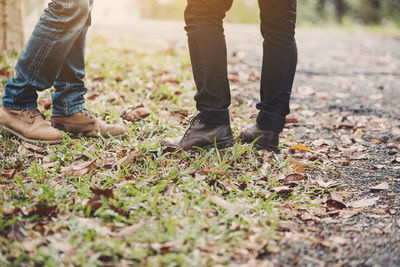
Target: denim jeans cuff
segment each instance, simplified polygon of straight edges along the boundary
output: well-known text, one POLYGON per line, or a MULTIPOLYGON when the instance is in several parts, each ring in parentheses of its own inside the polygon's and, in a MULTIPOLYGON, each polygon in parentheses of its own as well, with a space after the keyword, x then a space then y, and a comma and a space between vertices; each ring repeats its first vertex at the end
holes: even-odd
POLYGON ((230 119, 229 110, 227 109, 208 109, 200 112, 197 116, 198 119, 202 122, 208 124, 224 124, 229 125, 230 123, 230 119))
POLYGON ((4 108, 5 108, 9 110, 25 110, 36 109, 38 108, 38 104, 36 103, 27 104, 21 105, 17 105, 13 104, 3 103, 4 108))
POLYGON ((266 130, 270 130, 279 133, 283 131, 284 126, 286 122, 286 117, 281 115, 270 112, 264 111, 260 111, 257 118, 257 123, 260 128, 266 130))
POLYGON ((55 117, 61 117, 74 115, 76 113, 80 112, 80 111, 85 109, 86 108, 85 105, 81 104, 68 109, 69 110, 59 110, 54 108, 54 106, 53 105, 52 116, 55 117))

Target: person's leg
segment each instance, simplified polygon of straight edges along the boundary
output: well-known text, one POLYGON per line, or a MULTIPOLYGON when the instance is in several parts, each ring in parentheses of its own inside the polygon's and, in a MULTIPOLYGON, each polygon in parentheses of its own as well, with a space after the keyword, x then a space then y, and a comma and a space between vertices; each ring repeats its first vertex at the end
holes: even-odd
POLYGON ((0 110, 0 133, 8 135, 14 135, 27 142, 35 143, 40 142, 55 143, 59 143, 63 141, 63 136, 44 119, 44 117, 37 108, 37 92, 51 87, 55 80, 67 55, 82 31, 90 14, 90 9, 89 0, 52 0, 41 17, 34 30, 29 40, 25 46, 19 58, 15 69, 16 75, 7 81, 4 94, 2 98, 3 107, 0 110))
POLYGON ((61 69, 58 74, 54 83, 55 92, 52 95, 52 116, 69 116, 85 109, 85 101, 84 96, 87 92, 87 89, 83 80, 85 76, 85 54, 86 36, 90 23, 90 17, 80 35, 73 45, 63 64, 61 69))
POLYGON ((188 4, 185 11, 185 18, 188 41, 194 77, 197 89, 197 93, 195 97, 197 109, 200 111, 197 116, 202 122, 212 124, 230 124, 228 107, 231 101, 229 83, 227 75, 227 56, 226 45, 223 26, 223 18, 232 5, 232 0, 222 0, 218 1, 212 0, 206 0, 202 1, 194 0, 188 0, 188 4))
POLYGON ((279 133, 283 130, 286 120, 286 116, 290 113, 289 104, 293 82, 297 64, 297 48, 295 38, 296 10, 296 0, 259 0, 261 23, 261 31, 264 38, 264 42, 263 47, 264 51, 261 82, 260 92, 261 100, 256 107, 260 110, 256 124, 246 128, 241 133, 240 138, 246 142, 252 142, 257 139, 255 143, 256 148, 279 152, 279 133))
MULTIPOLYGON (((90 15, 81 33, 73 45, 66 58, 58 74, 54 83, 55 91, 52 95, 53 108, 51 122, 52 126, 60 130, 74 134, 82 134, 88 136, 96 136, 101 135, 105 137, 109 135, 114 136, 121 136, 126 134, 126 130, 122 125, 116 124, 108 124, 98 118, 93 114, 86 110, 84 103, 85 103, 84 95, 88 92, 83 79, 85 76, 85 57, 86 35, 91 22, 90 15)), ((90 0, 90 6, 92 6, 92 0, 90 0)))
POLYGON ((261 30, 264 40, 263 48, 264 52, 260 93, 261 97, 261 102, 256 105, 260 111, 257 119, 257 123, 261 129, 270 130, 278 133, 282 131, 286 121, 286 115, 290 113, 289 104, 297 63, 297 48, 295 38, 296 10, 296 0, 259 0, 261 23, 261 30))
POLYGON ((197 92, 195 99, 197 108, 199 112, 191 121, 191 126, 183 137, 171 138, 164 139, 162 143, 168 146, 178 146, 183 149, 190 150, 196 147, 206 148, 212 148, 215 144, 219 149, 233 145, 233 136, 230 124, 229 113, 228 108, 230 104, 230 92, 229 83, 227 75, 227 55, 223 24, 223 18, 232 5, 232 0, 205 0, 201 1, 195 0, 188 0, 188 4, 185 10, 185 18, 189 49, 197 92))
POLYGON ((36 91, 44 90, 52 86, 61 68, 65 59, 76 41, 82 33, 88 19, 90 12, 90 7, 89 0, 52 0, 41 17, 19 58, 15 69, 16 73, 15 77, 9 79, 6 85, 2 101, 5 108, 9 110, 25 110, 37 108, 37 95, 36 91))

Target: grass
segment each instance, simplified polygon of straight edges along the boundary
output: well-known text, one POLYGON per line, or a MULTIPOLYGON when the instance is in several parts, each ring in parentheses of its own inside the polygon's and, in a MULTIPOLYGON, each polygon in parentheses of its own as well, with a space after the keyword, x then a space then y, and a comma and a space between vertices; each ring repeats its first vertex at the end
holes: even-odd
MULTIPOLYGON (((178 151, 163 153, 159 143, 162 138, 183 133, 189 123, 183 117, 188 114, 195 114, 193 98, 195 91, 187 52, 170 47, 162 49, 136 46, 132 48, 96 36, 89 42, 87 64, 88 108, 109 122, 122 122, 128 131, 127 139, 66 138, 63 144, 52 146, 40 145, 45 149, 44 153, 31 152, 21 153, 22 144, 17 140, 0 136, 0 266, 54 266, 61 265, 94 266, 136 265, 143 266, 208 266, 246 263, 251 259, 274 250, 282 237, 278 226, 279 222, 294 219, 293 210, 308 207, 310 200, 329 194, 325 189, 310 186, 307 180, 292 187, 293 193, 273 193, 270 189, 282 184, 281 178, 295 171, 290 154, 284 153, 279 155, 253 150, 251 146, 237 143, 234 147, 220 151, 215 149, 196 153, 178 151), (63 169, 80 160, 94 160, 97 166, 85 175, 77 176, 64 175, 63 169), (121 120, 123 112, 144 105, 151 113, 149 117, 131 122, 121 120), (136 153, 133 161, 126 165, 116 163, 129 153, 136 153), (4 174, 15 169, 15 176, 9 177, 4 174), (112 197, 105 193, 112 189, 112 197)), ((243 114, 239 121, 248 122, 249 107, 245 103, 232 108, 235 114, 243 114)), ((2 69, 12 70, 16 57, 2 60, 2 69)), ((318 162, 311 162, 304 166, 314 170, 322 167, 318 162)), ((40 98, 49 99, 49 92, 40 93, 40 98)), ((1 76, 1 85, 5 83, 7 77, 1 76)), ((50 116, 50 109, 44 113, 50 116)))

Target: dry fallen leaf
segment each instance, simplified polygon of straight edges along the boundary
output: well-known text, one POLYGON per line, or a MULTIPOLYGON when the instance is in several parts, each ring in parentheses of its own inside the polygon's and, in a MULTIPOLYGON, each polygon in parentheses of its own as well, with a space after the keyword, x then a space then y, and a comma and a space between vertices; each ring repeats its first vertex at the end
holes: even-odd
POLYGON ((57 206, 42 206, 41 204, 37 204, 36 206, 29 210, 24 213, 28 216, 36 215, 45 216, 49 216, 54 215, 57 211, 57 206))
POLYGON ((238 190, 236 189, 240 188, 236 185, 228 181, 224 180, 217 180, 217 184, 218 183, 224 186, 225 190, 225 192, 229 192, 233 190, 234 189, 238 190))
POLYGON ((89 173, 97 168, 97 164, 95 160, 87 161, 87 162, 80 160, 71 165, 72 166, 62 168, 62 172, 64 175, 65 176, 77 177, 85 175, 89 173))
POLYGON ((146 222, 144 221, 142 221, 134 225, 129 226, 124 228, 119 232, 117 234, 118 237, 121 238, 128 238, 133 236, 141 229, 146 225, 146 222))
POLYGON ((113 198, 113 189, 101 189, 97 187, 91 187, 90 189, 96 196, 101 197, 99 196, 104 196, 106 198, 113 198))
POLYGON ((270 191, 275 192, 278 194, 288 194, 294 191, 293 190, 293 189, 287 186, 280 186, 272 188, 271 187, 270 191))
POLYGON ((128 121, 135 121, 141 119, 143 119, 149 116, 150 115, 150 111, 145 108, 141 107, 142 108, 133 109, 135 110, 127 111, 123 116, 123 118, 128 121))
POLYGON ((292 161, 290 164, 292 168, 293 166, 294 171, 298 172, 299 173, 304 173, 305 171, 305 169, 303 165, 296 161, 292 161))
POLYGON ((203 174, 207 175, 210 174, 217 174, 221 176, 225 175, 224 174, 221 170, 219 170, 212 168, 211 169, 207 168, 204 168, 200 170, 200 173, 203 174))
POLYGON ((375 205, 380 198, 381 197, 376 197, 374 198, 364 199, 356 201, 354 201, 348 204, 348 206, 355 208, 363 208, 375 205))
POLYGON ((312 146, 316 147, 320 147, 324 145, 330 146, 334 146, 334 142, 332 140, 322 139, 317 139, 312 142, 312 146))
POLYGON ((122 158, 118 161, 118 164, 125 167, 134 162, 137 158, 139 154, 139 151, 135 149, 134 149, 130 151, 129 154, 122 158))
POLYGON ((14 178, 14 177, 16 173, 16 169, 10 169, 12 170, 5 171, 1 174, 1 178, 2 177, 6 179, 10 179, 14 178))
POLYGON ((85 227, 88 229, 92 229, 99 233, 102 236, 107 236, 111 234, 111 233, 110 229, 104 226, 101 226, 98 221, 98 219, 86 218, 76 218, 77 224, 78 222, 78 227, 84 228, 85 227))
POLYGON ((337 182, 333 181, 331 181, 325 182, 323 178, 321 177, 317 177, 316 181, 319 186, 326 188, 332 187, 332 186, 337 184, 337 182))
POLYGON ((312 149, 300 144, 298 145, 296 145, 289 148, 291 150, 299 150, 312 151, 312 149))
POLYGON ((389 188, 389 184, 385 181, 383 182, 378 185, 371 187, 370 188, 371 191, 375 191, 388 190, 389 188))
POLYGON ((25 143, 24 145, 23 143, 23 148, 29 151, 34 152, 41 154, 45 154, 46 152, 47 151, 43 148, 29 143, 25 143))
POLYGON ((326 204, 327 206, 327 208, 336 210, 341 209, 342 209, 346 208, 346 204, 344 204, 343 200, 343 196, 337 193, 333 192, 329 195, 331 195, 331 198, 327 200, 326 204))
POLYGON ((213 195, 209 197, 214 203, 215 204, 225 209, 230 213, 233 215, 234 215, 238 214, 241 208, 240 206, 227 201, 217 196, 213 195))
POLYGON ((291 184, 301 182, 304 180, 304 175, 300 174, 298 174, 292 173, 294 174, 290 174, 284 178, 283 182, 285 183, 283 184, 291 184))

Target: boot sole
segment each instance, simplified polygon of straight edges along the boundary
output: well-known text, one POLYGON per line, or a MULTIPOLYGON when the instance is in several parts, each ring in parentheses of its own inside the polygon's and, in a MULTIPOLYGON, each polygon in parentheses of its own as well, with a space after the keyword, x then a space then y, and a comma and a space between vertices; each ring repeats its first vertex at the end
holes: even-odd
POLYGON ((28 142, 26 143, 37 144, 44 143, 52 145, 53 144, 59 144, 63 142, 63 140, 47 140, 49 141, 43 140, 36 140, 30 139, 25 137, 13 130, 2 125, 0 125, 0 134, 2 134, 9 137, 14 136, 23 141, 28 142))
MULTIPOLYGON (((231 147, 235 144, 235 140, 233 139, 231 140, 221 142, 217 142, 216 145, 217 149, 222 149, 231 147)), ((202 149, 209 150, 215 148, 215 145, 213 144, 208 145, 203 147, 199 147, 202 149)), ((193 149, 197 149, 198 151, 198 148, 191 148, 193 149)))
MULTIPOLYGON (((269 147, 261 146, 257 144, 253 144, 253 147, 257 150, 265 150, 269 152, 273 152, 277 154, 280 154, 280 148, 276 147, 269 147)), ((242 139, 241 142, 243 143, 250 144, 253 142, 247 141, 242 139)))

